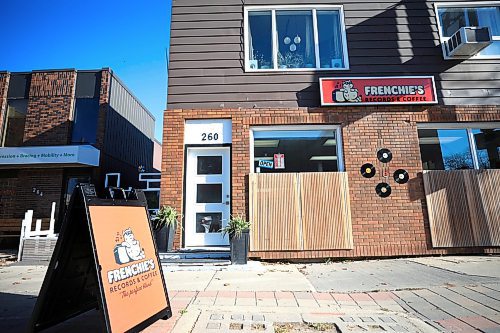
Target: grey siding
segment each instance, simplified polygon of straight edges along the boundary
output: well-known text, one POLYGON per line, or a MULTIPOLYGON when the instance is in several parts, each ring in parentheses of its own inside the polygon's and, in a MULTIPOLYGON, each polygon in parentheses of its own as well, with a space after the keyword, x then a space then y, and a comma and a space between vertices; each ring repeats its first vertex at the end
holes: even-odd
POLYGON ((106 112, 104 147, 101 152, 101 165, 102 173, 111 172, 120 172, 122 176, 122 185, 137 187, 141 185, 138 181, 138 170, 139 166, 144 167, 145 171, 149 172, 153 171, 153 147, 155 120, 153 116, 114 74, 111 78, 109 102, 109 107, 106 112))
POLYGON ((325 4, 344 5, 344 9, 350 70, 341 71, 313 71, 278 73, 244 73, 243 6, 260 5, 270 5, 268 0, 173 0, 171 31, 168 94, 168 108, 275 107, 320 106, 318 77, 360 76, 435 75, 439 104, 457 105, 464 104, 500 104, 500 60, 444 60, 438 34, 433 2, 416 0, 400 1, 347 0, 341 1, 313 0, 275 0, 271 4, 325 4))
POLYGON ((113 75, 111 80, 109 104, 115 111, 133 125, 141 132, 152 140, 154 139, 154 128, 155 118, 142 104, 126 87, 117 77, 113 75))

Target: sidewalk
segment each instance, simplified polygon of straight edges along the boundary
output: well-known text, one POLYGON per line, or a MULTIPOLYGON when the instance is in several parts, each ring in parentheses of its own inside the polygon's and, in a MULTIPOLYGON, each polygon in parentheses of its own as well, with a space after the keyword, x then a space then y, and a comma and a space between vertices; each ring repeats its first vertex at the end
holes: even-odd
MULTIPOLYGON (((269 264, 253 262, 246 266, 231 266, 220 270, 197 268, 187 271, 169 267, 164 270, 173 311, 173 318, 153 324, 145 332, 172 332, 176 333, 201 332, 316 332, 323 328, 327 332, 338 332, 333 323, 342 332, 500 332, 500 258, 491 256, 478 257, 452 257, 382 260, 321 264, 269 264)), ((44 274, 44 267, 23 266, 0 267, 0 332, 18 331, 29 317, 44 274)), ((86 314, 52 331, 75 331, 75 326, 86 332, 96 330, 95 321, 91 320, 92 314, 86 314)))

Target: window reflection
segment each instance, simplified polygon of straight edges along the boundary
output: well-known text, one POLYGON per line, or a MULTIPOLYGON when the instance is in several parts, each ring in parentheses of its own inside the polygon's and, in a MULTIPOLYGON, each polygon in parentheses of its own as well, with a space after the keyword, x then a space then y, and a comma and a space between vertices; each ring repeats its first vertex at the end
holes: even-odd
POLYGON ((4 126, 4 132, 2 145, 6 147, 10 147, 21 146, 23 142, 24 133, 28 103, 28 99, 8 99, 7 105, 6 122, 4 126))
POLYGON ((481 169, 500 169, 500 129, 472 129, 472 131, 475 143, 479 167, 481 169))
POLYGON ((471 152, 466 129, 419 129, 418 131, 421 155, 424 170, 447 170, 470 169, 474 168, 471 152))

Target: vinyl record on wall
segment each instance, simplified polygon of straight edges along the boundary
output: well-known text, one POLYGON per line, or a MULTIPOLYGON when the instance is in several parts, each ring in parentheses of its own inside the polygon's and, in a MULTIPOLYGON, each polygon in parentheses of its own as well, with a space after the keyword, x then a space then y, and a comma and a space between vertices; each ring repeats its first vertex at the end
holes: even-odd
POLYGON ((383 183, 379 183, 376 187, 375 186, 376 192, 379 196, 384 198, 390 196, 391 194, 391 188, 389 184, 385 183, 381 182, 383 183))
POLYGON ((366 178, 371 178, 375 175, 376 171, 375 167, 370 163, 367 163, 363 164, 360 170, 362 176, 366 178))
POLYGON ((406 170, 402 169, 399 169, 395 171, 393 175, 395 181, 399 184, 404 184, 408 182, 409 178, 408 172, 406 170))
POLYGON ((385 163, 387 163, 391 161, 392 159, 392 154, 390 150, 385 148, 381 148, 377 153, 377 158, 380 162, 385 163))

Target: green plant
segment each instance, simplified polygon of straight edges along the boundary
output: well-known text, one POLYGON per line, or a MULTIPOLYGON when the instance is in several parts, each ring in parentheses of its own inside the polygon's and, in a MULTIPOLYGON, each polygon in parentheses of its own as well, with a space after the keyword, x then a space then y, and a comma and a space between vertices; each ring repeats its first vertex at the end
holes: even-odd
POLYGON ((175 228, 179 223, 178 219, 182 216, 172 207, 165 205, 161 207, 156 215, 152 220, 153 230, 157 231, 166 226, 175 228))
POLYGON ((239 215, 235 216, 231 214, 231 218, 229 220, 228 224, 220 230, 222 233, 224 238, 227 233, 231 237, 233 237, 240 238, 243 231, 248 231, 250 227, 250 222, 246 221, 243 216, 239 215))

